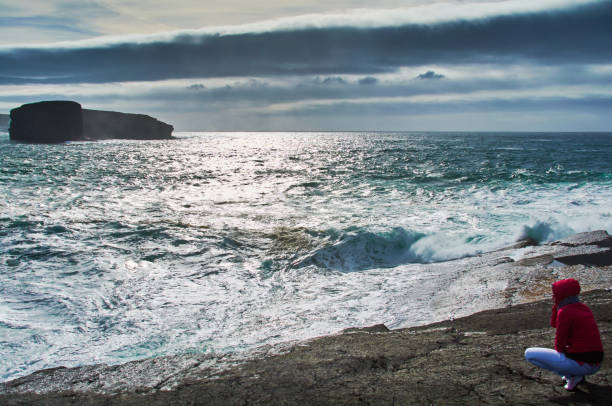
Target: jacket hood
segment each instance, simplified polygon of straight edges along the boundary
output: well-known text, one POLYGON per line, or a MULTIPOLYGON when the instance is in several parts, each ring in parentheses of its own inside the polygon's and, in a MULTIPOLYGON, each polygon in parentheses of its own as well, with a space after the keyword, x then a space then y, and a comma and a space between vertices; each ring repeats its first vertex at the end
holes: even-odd
POLYGON ((572 278, 556 281, 552 286, 553 297, 555 305, 557 305, 563 300, 568 297, 575 296, 579 295, 580 291, 580 286, 578 281, 572 278))

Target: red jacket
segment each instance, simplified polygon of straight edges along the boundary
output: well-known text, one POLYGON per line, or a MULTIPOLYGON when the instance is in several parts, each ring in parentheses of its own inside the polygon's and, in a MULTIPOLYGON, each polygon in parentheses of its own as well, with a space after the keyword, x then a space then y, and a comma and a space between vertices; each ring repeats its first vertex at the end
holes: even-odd
POLYGON ((580 292, 580 284, 574 279, 566 279, 554 283, 552 287, 555 305, 551 317, 551 325, 556 328, 555 345, 555 350, 559 352, 566 353, 570 358, 579 359, 584 355, 591 353, 603 353, 603 348, 598 328, 592 313, 588 306, 579 302, 577 296, 580 292))

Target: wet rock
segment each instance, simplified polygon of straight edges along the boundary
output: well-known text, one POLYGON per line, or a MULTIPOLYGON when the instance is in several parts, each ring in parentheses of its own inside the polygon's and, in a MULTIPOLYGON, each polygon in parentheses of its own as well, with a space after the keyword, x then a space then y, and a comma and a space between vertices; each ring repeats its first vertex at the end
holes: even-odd
POLYGON ((608 249, 603 251, 597 252, 585 252, 573 253, 569 255, 561 256, 556 256, 555 260, 567 265, 575 265, 579 264, 590 265, 603 266, 612 265, 612 250, 608 249))
POLYGON ((553 262, 554 259, 552 255, 546 254, 544 255, 543 255, 527 258, 522 259, 516 262, 516 265, 521 266, 547 265, 553 262))
POLYGON ((565 239, 553 243, 550 245, 565 247, 569 248, 555 254, 555 260, 567 265, 574 265, 579 264, 601 266, 612 265, 612 237, 604 230, 597 230, 599 231, 580 233, 565 239))
POLYGON ((497 265, 502 264, 516 262, 512 258, 505 256, 506 257, 497 258, 493 264, 493 265, 497 265))
POLYGON ((528 237, 517 241, 516 243, 511 246, 504 248, 505 249, 515 249, 528 247, 532 246, 536 246, 539 244, 538 243, 535 239, 528 237))
POLYGON ((596 245, 602 247, 612 247, 612 237, 604 230, 598 230, 596 231, 579 233, 564 239, 558 241, 552 244, 557 245, 562 245, 572 247, 588 245, 596 245))
POLYGON ((599 231, 580 233, 562 240, 557 241, 541 246, 530 255, 516 261, 516 265, 521 266, 547 265, 555 261, 567 265, 574 265, 605 266, 612 265, 612 238, 604 229, 599 231))
POLYGON ((343 335, 344 334, 358 332, 382 333, 383 333, 391 331, 383 324, 378 324, 369 327, 353 328, 349 328, 342 330, 343 335))

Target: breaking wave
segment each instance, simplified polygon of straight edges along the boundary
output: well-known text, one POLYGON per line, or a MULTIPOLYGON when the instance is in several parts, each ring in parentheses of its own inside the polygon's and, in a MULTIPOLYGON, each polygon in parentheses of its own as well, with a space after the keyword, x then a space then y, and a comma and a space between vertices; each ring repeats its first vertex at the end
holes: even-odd
POLYGON ((326 243, 290 264, 293 269, 312 265, 323 268, 344 272, 360 271, 377 268, 391 268, 406 264, 438 262, 472 255, 481 252, 479 245, 482 236, 454 236, 443 234, 427 234, 405 229, 401 227, 396 227, 389 230, 375 232, 364 229, 350 229, 342 233, 330 232, 331 237, 336 234, 337 238, 331 238, 326 243))

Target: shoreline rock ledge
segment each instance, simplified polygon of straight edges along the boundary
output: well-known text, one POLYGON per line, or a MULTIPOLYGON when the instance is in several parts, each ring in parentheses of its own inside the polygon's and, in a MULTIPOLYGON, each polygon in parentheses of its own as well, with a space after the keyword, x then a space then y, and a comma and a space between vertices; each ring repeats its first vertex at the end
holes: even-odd
POLYGON ((41 101, 41 102, 25 104, 10 111, 9 138, 14 141, 29 143, 60 143, 68 141, 93 141, 109 139, 155 140, 172 139, 173 126, 158 120, 148 115, 95 110, 83 109, 79 103, 72 101, 41 101))
MULTIPOLYGON (((0 405, 273 405, 473 405, 500 404, 523 405, 553 404, 572 405, 607 405, 612 397, 612 371, 609 360, 604 359, 602 369, 574 392, 564 391, 560 377, 532 366, 523 359, 523 351, 530 346, 550 347, 554 336, 547 324, 551 302, 546 300, 481 312, 465 317, 418 327, 389 331, 383 325, 345 330, 341 333, 301 342, 287 351, 237 363, 224 370, 215 369, 206 355, 180 356, 156 358, 115 366, 104 365, 42 370, 26 377, 0 384, 0 405), (170 376, 158 376, 150 372, 161 367, 169 372, 170 376)), ((601 289, 584 293, 583 299, 592 309, 598 321, 606 354, 612 354, 612 290, 601 289)))

